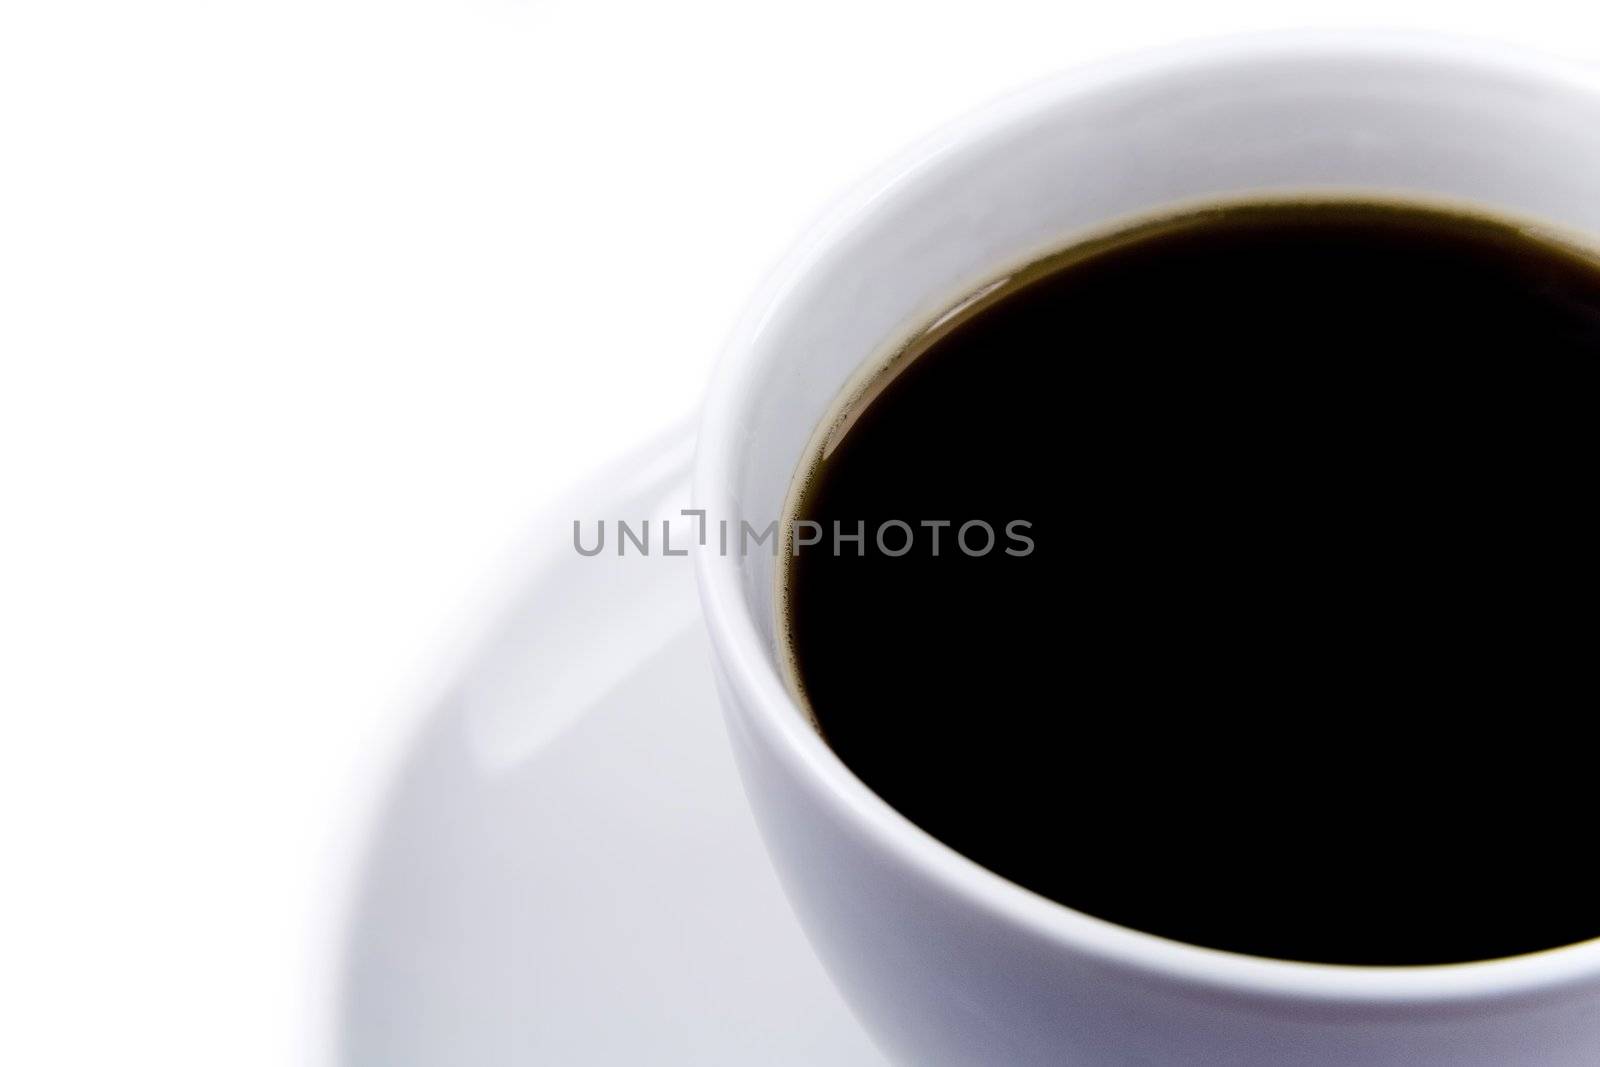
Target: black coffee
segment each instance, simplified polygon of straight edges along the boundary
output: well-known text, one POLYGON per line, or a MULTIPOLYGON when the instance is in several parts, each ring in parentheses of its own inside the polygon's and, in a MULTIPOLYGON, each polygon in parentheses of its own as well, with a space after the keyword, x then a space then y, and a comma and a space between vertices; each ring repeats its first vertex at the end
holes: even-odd
POLYGON ((1600 512, 1600 269, 1594 259, 1501 222, 1400 205, 1336 203, 1238 206, 1151 224, 1038 263, 908 346, 847 413, 798 499, 802 546, 787 573, 787 630, 799 683, 829 744, 864 782, 925 831, 1006 878, 1093 916, 1190 943, 1269 957, 1354 964, 1428 964, 1509 956, 1600 937, 1600 734, 1600 512))

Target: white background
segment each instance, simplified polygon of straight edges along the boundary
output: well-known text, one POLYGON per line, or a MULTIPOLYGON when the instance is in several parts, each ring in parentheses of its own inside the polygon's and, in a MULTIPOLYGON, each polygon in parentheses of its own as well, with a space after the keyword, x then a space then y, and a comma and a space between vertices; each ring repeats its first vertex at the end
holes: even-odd
POLYGON ((399 737, 495 588, 538 505, 632 443, 691 411, 740 302, 790 238, 839 189, 912 136, 1006 89, 1083 59, 1188 37, 1283 26, 1448 28, 1600 59, 1600 16, 1592 3, 1353 0, 1342 2, 849 3, 610 5, 507 0, 279 0, 273 3, 3 0, 0 32, 0 1063, 295 1064, 321 1059, 348 868, 399 737))

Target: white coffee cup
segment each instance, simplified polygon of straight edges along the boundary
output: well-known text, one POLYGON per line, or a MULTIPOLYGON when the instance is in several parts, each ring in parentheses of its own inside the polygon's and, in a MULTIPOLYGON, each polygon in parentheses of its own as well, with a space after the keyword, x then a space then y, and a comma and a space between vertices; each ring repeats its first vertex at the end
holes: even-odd
MULTIPOLYGON (((763 527, 777 518, 811 435, 847 382, 875 353, 1009 267, 1119 221, 1187 203, 1304 191, 1360 192, 1469 203, 1581 235, 1600 235, 1600 72, 1481 44, 1391 34, 1251 38, 1189 47, 1076 72, 1007 100, 931 138, 836 208, 776 273, 734 338, 715 379, 701 432, 693 494, 712 519, 763 527)), ((783 681, 775 632, 773 556, 719 551, 714 537, 698 557, 700 588, 728 724, 746 788, 779 874, 818 954, 863 1022, 891 1057, 912 1064, 1445 1064, 1449 1065, 1600 1064, 1600 940, 1501 961, 1405 968, 1329 966, 1256 958, 1183 944, 1104 922, 1029 892, 975 864, 905 820, 855 777, 818 736, 783 681)), ((1086 759, 1123 762, 1138 775, 1138 751, 1090 753, 1086 759)))

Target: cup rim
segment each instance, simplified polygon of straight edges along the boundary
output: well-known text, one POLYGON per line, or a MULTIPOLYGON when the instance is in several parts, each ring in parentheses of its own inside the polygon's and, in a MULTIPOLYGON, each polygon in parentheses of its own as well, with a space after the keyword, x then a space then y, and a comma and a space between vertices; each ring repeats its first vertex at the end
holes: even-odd
MULTIPOLYGON (((854 775, 811 725, 772 661, 760 626, 744 599, 738 558, 698 549, 697 578, 706 625, 745 724, 757 732, 766 749, 859 836, 975 910, 1058 949, 1140 979, 1177 984, 1227 997, 1300 1001, 1342 1008, 1441 1007, 1556 999, 1600 988, 1600 938, 1519 956, 1471 962, 1397 967, 1313 963, 1259 957, 1197 946, 1111 923, 1032 892, 969 859, 905 818, 854 775)), ((985 132, 1098 92, 1120 90, 1143 80, 1255 63, 1401 61, 1459 80, 1493 79, 1595 98, 1600 108, 1600 71, 1570 60, 1484 40, 1415 32, 1323 31, 1226 36, 1140 52, 1068 71, 995 101, 923 138, 842 197, 804 233, 754 296, 718 362, 702 415, 692 486, 693 505, 712 517, 737 514, 733 487, 743 450, 738 415, 762 381, 751 359, 764 330, 810 272, 899 186, 971 148, 985 132)))

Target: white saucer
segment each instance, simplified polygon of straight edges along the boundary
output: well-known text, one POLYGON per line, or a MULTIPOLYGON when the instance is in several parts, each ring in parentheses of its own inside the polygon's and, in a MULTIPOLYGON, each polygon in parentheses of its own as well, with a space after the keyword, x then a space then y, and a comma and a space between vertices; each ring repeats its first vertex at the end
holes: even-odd
MULTIPOLYGON (((756 832, 728 749, 687 560, 584 558, 552 537, 553 550, 418 733, 387 796, 361 877, 347 948, 338 1061, 350 1067, 489 1067, 544 1064, 883 1064, 813 956, 787 904, 756 832)), ((619 494, 615 472, 599 480, 588 504, 608 519, 654 492, 656 510, 674 512, 684 453, 651 448, 661 463, 619 494)))

